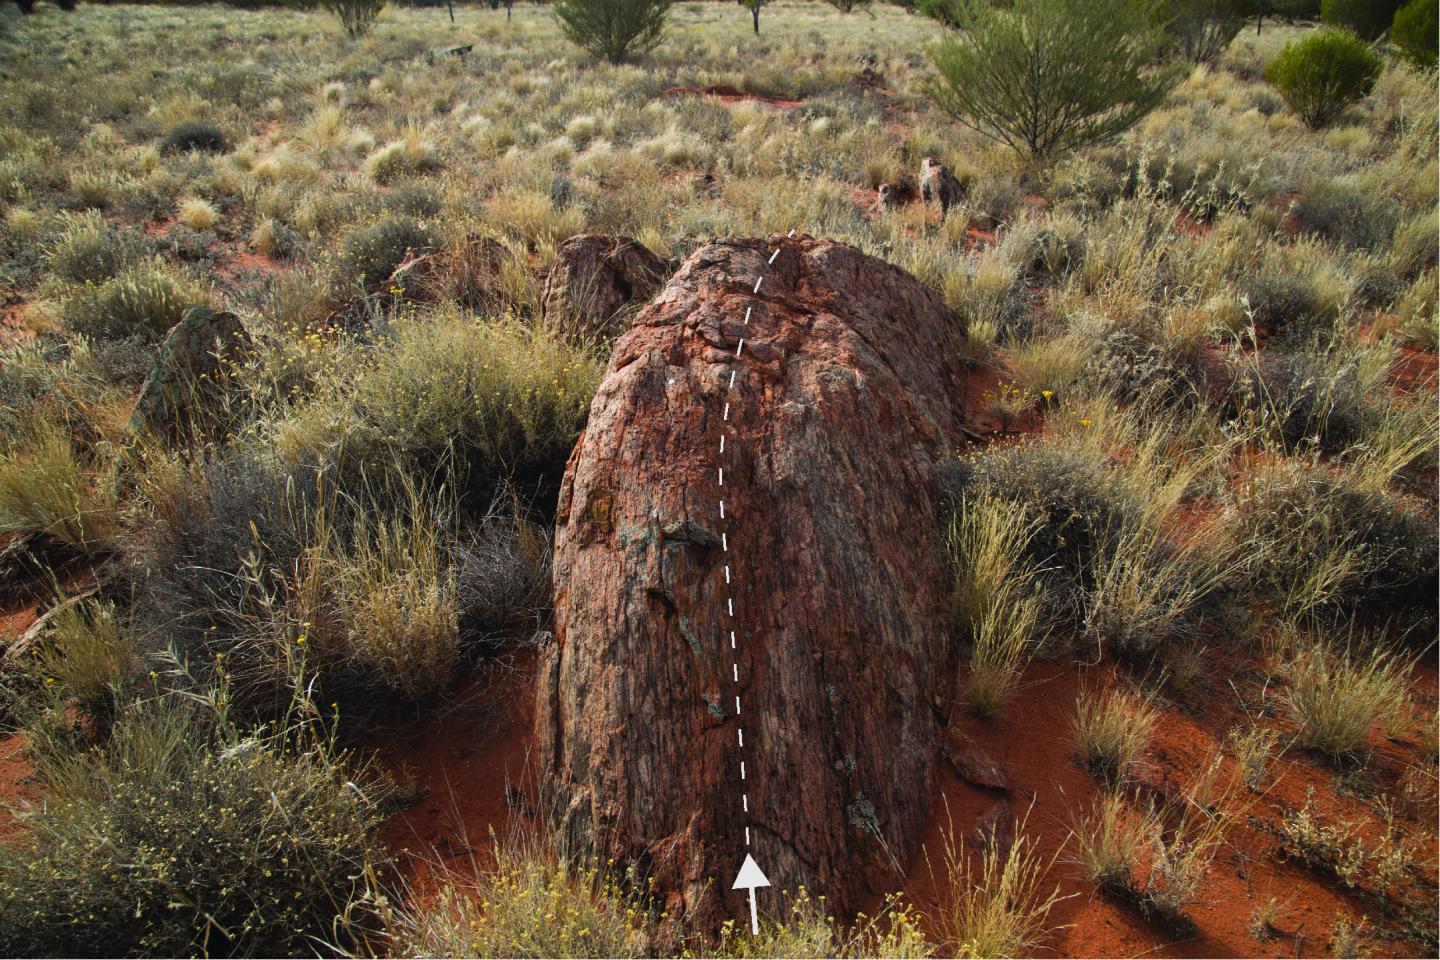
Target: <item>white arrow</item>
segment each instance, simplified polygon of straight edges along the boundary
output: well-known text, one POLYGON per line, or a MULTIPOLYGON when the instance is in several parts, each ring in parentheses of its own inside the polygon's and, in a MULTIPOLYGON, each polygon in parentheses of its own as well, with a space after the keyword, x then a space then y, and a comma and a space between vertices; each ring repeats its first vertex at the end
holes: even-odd
POLYGON ((732 885, 732 889, 748 889, 752 934, 758 936, 758 920, 755 893, 755 888, 772 886, 770 882, 751 855, 747 853, 736 879, 732 885))

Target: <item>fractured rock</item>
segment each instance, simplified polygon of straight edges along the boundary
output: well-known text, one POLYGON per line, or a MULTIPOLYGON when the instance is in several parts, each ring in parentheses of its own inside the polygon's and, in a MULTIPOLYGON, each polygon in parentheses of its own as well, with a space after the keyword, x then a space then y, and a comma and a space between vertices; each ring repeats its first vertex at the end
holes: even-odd
POLYGON ((696 251, 619 339, 561 486, 554 544, 554 641, 542 654, 536 724, 538 761, 569 841, 647 872, 659 891, 709 921, 744 910, 743 892, 729 889, 746 852, 752 853, 778 890, 808 886, 843 912, 896 885, 895 866, 915 854, 928 813, 942 730, 935 706, 948 704, 952 660, 945 601, 949 578, 940 538, 934 468, 962 443, 966 370, 960 360, 964 324, 928 287, 899 269, 836 242, 779 238, 712 242, 696 251))
POLYGON ((1005 770, 984 751, 975 740, 956 727, 952 722, 945 735, 944 750, 946 758, 960 777, 975 787, 1006 791, 1010 790, 1010 780, 1005 770))
POLYGON ((622 311, 628 304, 647 301, 670 274, 670 264, 631 238, 589 234, 571 238, 559 247, 545 284, 543 312, 546 324, 559 332, 598 344, 623 331, 622 311))
POLYGON ((181 319, 168 333, 158 349, 142 387, 130 419, 130 430, 139 431, 147 427, 166 440, 176 442, 194 436, 197 423, 214 412, 207 409, 219 399, 231 368, 251 347, 251 339, 237 315, 203 306, 193 306, 186 309, 181 319))

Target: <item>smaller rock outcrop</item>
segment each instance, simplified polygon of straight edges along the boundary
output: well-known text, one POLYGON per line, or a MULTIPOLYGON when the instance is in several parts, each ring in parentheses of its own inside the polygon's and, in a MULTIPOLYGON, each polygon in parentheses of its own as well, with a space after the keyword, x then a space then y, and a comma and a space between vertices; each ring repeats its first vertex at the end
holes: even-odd
POLYGON ((943 217, 951 207, 957 205, 963 198, 965 190, 958 180, 943 164, 931 157, 922 158, 919 185, 922 201, 928 204, 937 202, 943 217))
POLYGON ((592 234, 573 237, 559 247, 545 285, 543 314, 547 326, 558 332, 596 343, 605 341, 623 331, 625 325, 620 314, 627 305, 648 301, 671 274, 671 265, 632 238, 592 234))
POLYGON ((134 432, 148 429, 173 444, 194 437, 197 423, 214 412, 209 408, 219 400, 230 367, 244 356, 251 346, 251 339, 237 315, 201 306, 191 306, 169 332, 158 349, 131 416, 130 429, 134 432))

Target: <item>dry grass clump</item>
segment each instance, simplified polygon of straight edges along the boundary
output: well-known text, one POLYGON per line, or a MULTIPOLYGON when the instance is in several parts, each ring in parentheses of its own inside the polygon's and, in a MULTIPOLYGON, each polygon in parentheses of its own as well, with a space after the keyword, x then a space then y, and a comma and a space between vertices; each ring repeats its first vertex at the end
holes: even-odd
POLYGON ((112 548, 120 531, 121 500, 112 478, 85 457, 70 437, 54 426, 37 427, 23 448, 0 455, 0 532, 41 531, 84 553, 102 553, 112 548))
POLYGON ((159 339, 178 321, 188 306, 208 304, 210 297, 203 287, 159 260, 152 260, 129 268, 97 286, 87 285, 76 289, 65 301, 61 310, 61 318, 69 329, 77 333, 104 339, 117 339, 129 336, 140 336, 159 339))
POLYGON ((401 178, 418 176, 437 171, 441 165, 437 150, 417 128, 409 128, 402 138, 388 143, 371 153, 364 162, 364 171, 377 183, 386 184, 401 178))
POLYGON ((1112 688, 1101 691, 1091 690, 1082 692, 1076 699, 1076 713, 1070 724, 1075 754, 1083 766, 1094 775, 1112 783, 1121 782, 1129 776, 1148 745, 1158 714, 1148 701, 1136 695, 1112 688))
POLYGON ((79 601, 64 600, 47 621, 43 644, 35 655, 31 667, 43 684, 54 687, 59 694, 90 716, 107 716, 119 705, 124 686, 140 663, 122 616, 112 601, 88 599, 79 601))
POLYGON ((1025 833, 1026 816, 1021 816, 1014 828, 1015 838, 988 837, 979 851, 967 851, 963 838, 957 838, 952 823, 945 828, 941 865, 945 877, 936 886, 944 891, 934 921, 940 935, 939 948, 950 957, 1017 957, 1034 955, 1052 931, 1048 916, 1064 898, 1047 880, 1056 858, 1047 858, 1037 851, 1034 839, 1025 833))
POLYGON ((220 221, 220 213, 213 204, 203 198, 190 198, 181 203, 177 216, 177 221, 193 230, 202 231, 211 229, 220 221))
POLYGON ((471 878, 454 877, 428 899, 390 908, 386 926, 395 953, 404 955, 442 957, 641 957, 651 955, 648 925, 652 918, 650 906, 598 862, 570 857, 533 837, 510 837, 497 844, 495 866, 471 878))
POLYGON ((826 911, 825 896, 813 897, 802 887, 793 895, 783 894, 782 919, 763 919, 759 936, 751 936, 741 925, 728 920, 724 922, 715 951, 701 954, 727 958, 802 958, 815 957, 838 958, 919 958, 932 956, 932 947, 919 927, 919 916, 894 897, 887 897, 877 917, 858 914, 853 925, 846 926, 826 911))
POLYGON ((969 707, 982 717, 992 716, 1017 690, 1020 674, 1032 651, 1044 641, 1043 608, 1036 594, 1041 588, 1036 572, 1025 560, 1027 544, 1037 522, 1001 499, 983 493, 960 501, 946 538, 954 577, 952 608, 957 623, 969 633, 972 649, 964 683, 964 695, 969 707))
POLYGON ((1217 761, 1201 772, 1182 797, 1157 806, 1121 791, 1105 793, 1088 808, 1076 811, 1070 824, 1071 861, 1081 867, 1083 875, 1103 891, 1133 902, 1143 913, 1183 930, 1192 926, 1185 909, 1197 902, 1210 866, 1222 846, 1231 819, 1221 810, 1228 797, 1228 788, 1217 794, 1219 765, 1217 761))
POLYGON ((1348 643, 1342 648, 1319 637, 1308 639, 1300 637, 1284 670, 1286 688, 1281 700, 1296 727, 1296 741, 1335 760, 1356 756, 1367 750, 1371 733, 1376 724, 1395 710, 1408 689, 1411 660, 1379 644, 1366 644, 1367 650, 1348 643))

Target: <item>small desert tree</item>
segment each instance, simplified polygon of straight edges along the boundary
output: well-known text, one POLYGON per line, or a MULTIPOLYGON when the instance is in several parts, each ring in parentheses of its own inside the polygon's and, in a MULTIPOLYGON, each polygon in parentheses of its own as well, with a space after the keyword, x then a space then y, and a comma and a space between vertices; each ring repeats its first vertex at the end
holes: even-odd
POLYGON ((1266 78, 1275 86, 1291 109, 1312 129, 1319 129, 1341 115, 1347 108, 1370 94, 1383 70, 1383 59, 1355 35, 1344 29, 1323 29, 1287 45, 1266 70, 1266 78))
POLYGON ((1190 61, 1197 64, 1210 62, 1222 54, 1244 25, 1244 16, 1254 4, 1247 4, 1242 0, 1166 0, 1154 6, 1155 14, 1160 17, 1177 51, 1190 61))
POLYGON ((320 5, 338 16, 347 34, 352 37, 362 36, 367 33, 386 4, 387 0, 321 0, 320 5))
POLYGON ((553 6, 554 14, 565 37, 584 50, 618 64, 631 55, 647 52, 660 42, 673 0, 560 0, 553 6))
POLYGON ((950 34, 930 51, 939 75, 930 84, 931 95, 942 109, 964 125, 1040 160, 1118 137, 1161 103, 1183 74, 1183 66, 1151 68, 1165 38, 1133 0, 1014 0, 1006 9, 972 0, 964 0, 953 7, 962 29, 950 34))

